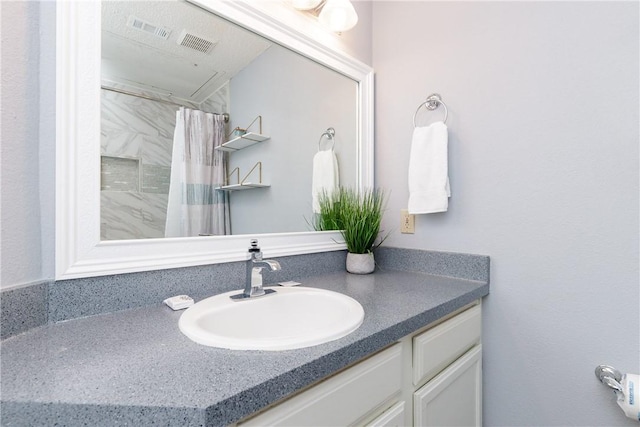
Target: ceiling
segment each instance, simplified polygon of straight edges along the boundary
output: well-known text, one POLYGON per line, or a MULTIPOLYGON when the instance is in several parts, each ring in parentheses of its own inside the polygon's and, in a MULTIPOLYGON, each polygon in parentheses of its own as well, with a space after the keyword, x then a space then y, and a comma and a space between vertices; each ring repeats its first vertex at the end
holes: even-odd
POLYGON ((181 99, 199 104, 204 101, 258 56, 271 46, 271 42, 257 35, 182 0, 161 1, 102 1, 102 83, 110 87, 115 83, 181 99))

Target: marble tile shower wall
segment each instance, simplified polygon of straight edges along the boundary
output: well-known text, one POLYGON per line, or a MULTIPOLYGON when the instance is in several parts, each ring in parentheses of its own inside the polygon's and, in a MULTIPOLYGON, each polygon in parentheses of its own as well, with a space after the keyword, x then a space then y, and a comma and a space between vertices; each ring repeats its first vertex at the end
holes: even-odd
MULTIPOLYGON (((101 181, 101 239, 108 240, 143 238, 156 238, 164 236, 167 200, 169 187, 172 145, 177 106, 167 104, 103 89, 101 93, 101 148, 102 162, 101 181)), ((193 105, 191 107, 211 112, 228 112, 229 86, 225 85, 201 105, 193 105)), ((142 92, 147 96, 160 97, 156 94, 142 92)), ((171 97, 162 97, 167 101, 171 97)))

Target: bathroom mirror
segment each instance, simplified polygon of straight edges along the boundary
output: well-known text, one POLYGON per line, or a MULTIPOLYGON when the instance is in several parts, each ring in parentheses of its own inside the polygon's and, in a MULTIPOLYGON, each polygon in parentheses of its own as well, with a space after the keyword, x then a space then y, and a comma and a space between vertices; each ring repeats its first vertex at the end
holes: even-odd
MULTIPOLYGON (((249 238, 258 238, 265 254, 269 257, 345 249, 338 232, 311 232, 264 233, 227 236, 100 241, 100 159, 101 11, 99 2, 57 2, 57 46, 56 219, 56 280, 245 260, 249 238)), ((356 186, 373 186, 373 73, 371 68, 336 50, 328 48, 297 29, 309 27, 309 21, 303 21, 300 14, 290 12, 284 2, 268 2, 281 9, 279 13, 268 13, 243 1, 193 0, 197 5, 259 34, 353 80, 356 84, 357 130, 355 172, 356 186), (283 24, 282 16, 286 16, 287 24, 283 24)))
POLYGON ((222 154, 227 160, 217 163, 220 177, 228 176, 228 190, 215 190, 212 198, 217 201, 210 210, 197 210, 204 215, 212 210, 221 225, 213 230, 194 228, 183 236, 196 236, 200 233, 225 234, 255 234, 311 231, 310 221, 313 215, 311 189, 313 156, 320 150, 332 146, 337 159, 340 183, 352 187, 356 185, 357 99, 357 81, 189 2, 160 0, 142 2, 109 0, 102 2, 101 17, 101 240, 156 238, 178 235, 177 225, 165 232, 167 212, 171 208, 171 218, 177 218, 184 212, 178 203, 168 203, 172 167, 172 152, 177 109, 181 106, 230 117, 224 129, 225 141, 234 138, 233 129, 239 127, 267 139, 251 146, 241 139, 244 148, 222 154), (249 174, 247 180, 264 186, 237 186, 238 181, 249 174), (330 126, 335 132, 333 141, 321 137, 330 126))

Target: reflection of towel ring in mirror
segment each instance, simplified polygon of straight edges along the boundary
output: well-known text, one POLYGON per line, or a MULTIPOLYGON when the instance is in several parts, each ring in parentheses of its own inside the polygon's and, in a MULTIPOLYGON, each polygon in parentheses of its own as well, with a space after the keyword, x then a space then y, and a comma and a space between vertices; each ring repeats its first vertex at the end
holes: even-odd
POLYGON ((440 94, 435 93, 427 97, 426 101, 419 106, 414 114, 413 119, 414 129, 416 126, 416 118, 419 111, 423 106, 432 111, 438 107, 438 104, 441 104, 444 108, 444 116, 443 123, 446 123, 448 116, 448 110, 446 104, 442 100, 440 94))
POLYGON ((326 136, 332 143, 330 150, 333 150, 335 146, 335 129, 331 127, 330 127, 322 134, 318 142, 318 151, 321 151, 321 146, 322 138, 326 136))

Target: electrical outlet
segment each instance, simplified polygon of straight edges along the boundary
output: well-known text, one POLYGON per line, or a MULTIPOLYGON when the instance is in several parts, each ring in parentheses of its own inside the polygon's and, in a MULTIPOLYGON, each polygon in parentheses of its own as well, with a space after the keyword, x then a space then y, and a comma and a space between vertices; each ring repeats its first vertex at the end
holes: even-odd
POLYGON ((404 209, 401 212, 401 233, 406 234, 413 234, 415 231, 415 215, 408 213, 408 210, 404 209))

